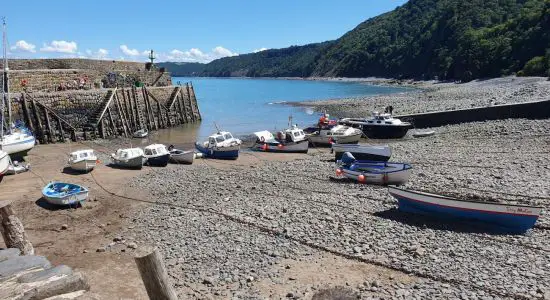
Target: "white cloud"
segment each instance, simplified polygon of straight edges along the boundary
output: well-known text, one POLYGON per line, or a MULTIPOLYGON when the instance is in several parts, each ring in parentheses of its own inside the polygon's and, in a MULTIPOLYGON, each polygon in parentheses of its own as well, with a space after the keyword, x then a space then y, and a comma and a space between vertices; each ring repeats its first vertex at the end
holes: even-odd
POLYGON ((125 55, 132 56, 139 56, 140 54, 140 52, 136 49, 129 49, 127 45, 122 45, 121 44, 120 49, 125 55))
POLYGON ((87 55, 91 56, 93 54, 92 50, 88 49, 85 51, 87 55))
POLYGON ((268 50, 268 48, 262 47, 263 48, 253 50, 253 53, 256 53, 261 52, 267 50, 268 50))
POLYGON ((59 41, 54 40, 49 44, 44 44, 40 51, 44 52, 48 52, 69 53, 76 53, 77 49, 77 45, 75 41, 68 42, 63 40, 59 41))
POLYGON ((108 51, 108 50, 101 48, 96 52, 96 56, 99 58, 105 58, 107 57, 109 52, 108 51))
POLYGON ((35 50, 36 46, 35 45, 27 42, 23 40, 20 40, 16 42, 14 46, 11 47, 11 50, 16 51, 21 51, 34 53, 37 51, 35 50))
MULTIPOLYGON (((108 58, 109 51, 105 49, 101 48, 96 51, 93 51, 89 49, 88 49, 84 52, 86 53, 85 58, 100 59, 104 59, 108 58)), ((80 52, 79 54, 81 54, 80 52)), ((81 56, 83 56, 82 54, 81 56)))
POLYGON ((221 46, 217 46, 211 50, 211 52, 206 53, 201 50, 197 48, 192 48, 187 51, 183 51, 176 49, 172 50, 166 55, 161 55, 163 59, 170 61, 193 62, 197 62, 206 63, 219 58, 238 55, 238 53, 235 53, 221 46))

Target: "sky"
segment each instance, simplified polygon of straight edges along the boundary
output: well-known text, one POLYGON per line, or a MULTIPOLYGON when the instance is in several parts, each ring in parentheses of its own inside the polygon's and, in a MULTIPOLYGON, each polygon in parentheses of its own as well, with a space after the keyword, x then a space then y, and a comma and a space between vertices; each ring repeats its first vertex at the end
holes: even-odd
POLYGON ((275 48, 280 48, 336 39, 365 20, 391 10, 405 3, 405 0, 348 0, 342 1, 312 0, 279 0, 275 1, 245 0, 216 1, 212 0, 194 1, 159 0, 155 1, 55 0, 51 1, 37 0, 3 0, 0 6, 0 16, 6 16, 9 58, 38 58, 73 57, 138 61, 146 61, 150 49, 154 50, 158 61, 208 62, 214 59, 275 48))

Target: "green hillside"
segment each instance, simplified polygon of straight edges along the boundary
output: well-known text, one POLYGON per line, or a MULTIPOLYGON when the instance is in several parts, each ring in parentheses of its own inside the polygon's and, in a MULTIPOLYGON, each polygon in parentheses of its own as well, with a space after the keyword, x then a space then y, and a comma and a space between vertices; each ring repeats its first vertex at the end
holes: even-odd
MULTIPOLYGON (((395 10, 365 21, 335 41, 271 50, 219 59, 205 65, 198 66, 194 73, 204 76, 248 76, 279 77, 290 76, 297 77, 320 76, 357 77, 377 76, 382 77, 429 79, 433 78, 467 80, 485 77, 496 77, 510 74, 547 76, 550 68, 550 0, 412 0, 395 10)), ((167 65, 168 70, 173 72, 171 66, 167 65)))

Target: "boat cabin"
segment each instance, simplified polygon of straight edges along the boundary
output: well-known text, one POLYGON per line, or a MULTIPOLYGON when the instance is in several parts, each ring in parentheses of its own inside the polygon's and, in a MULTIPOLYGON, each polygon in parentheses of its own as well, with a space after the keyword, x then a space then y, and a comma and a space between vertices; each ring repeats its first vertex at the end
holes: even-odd
POLYGON ((144 148, 144 154, 147 156, 159 156, 167 154, 169 154, 168 150, 167 150, 165 145, 159 144, 153 144, 144 148))
POLYGON ((208 147, 222 146, 234 143, 240 144, 242 142, 238 139, 234 138, 230 132, 229 132, 222 131, 217 133, 210 136, 209 137, 207 143, 205 143, 205 146, 208 147))
POLYGON ((92 160, 96 160, 96 156, 93 150, 91 149, 87 149, 85 150, 81 150, 73 152, 70 155, 70 160, 73 161, 85 160, 89 159, 92 160))
MULTIPOLYGON (((299 142, 307 139, 307 138, 303 130, 299 128, 295 125, 294 125, 290 128, 285 130, 285 137, 287 142, 299 142)), ((281 140, 279 134, 278 135, 277 139, 281 140)))
POLYGON ((398 125, 402 123, 401 120, 393 118, 390 113, 385 113, 381 114, 375 111, 373 113, 371 118, 366 119, 366 122, 370 124, 391 125, 398 125))
POLYGON ((135 157, 142 156, 144 153, 142 149, 140 148, 129 148, 127 149, 118 149, 116 153, 116 156, 122 159, 127 159, 135 157))

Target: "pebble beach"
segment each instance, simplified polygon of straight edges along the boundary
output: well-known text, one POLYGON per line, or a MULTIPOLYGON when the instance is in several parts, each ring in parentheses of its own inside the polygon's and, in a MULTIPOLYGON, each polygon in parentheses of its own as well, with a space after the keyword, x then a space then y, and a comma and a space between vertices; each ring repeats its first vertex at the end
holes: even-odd
MULTIPOLYGON (((550 120, 509 119, 497 121, 471 123, 434 128, 436 136, 415 139, 408 134, 404 139, 387 141, 367 140, 362 142, 373 144, 390 144, 393 153, 391 161, 407 162, 413 164, 413 174, 405 187, 475 199, 541 206, 545 208, 534 229, 523 235, 504 235, 485 231, 479 224, 438 220, 399 212, 395 201, 384 187, 357 184, 335 176, 333 156, 328 149, 310 148, 308 155, 295 155, 282 160, 267 153, 243 151, 238 161, 220 162, 197 160, 190 166, 170 166, 165 169, 152 169, 131 181, 130 187, 147 193, 158 204, 140 208, 117 238, 133 245, 156 245, 163 254, 167 268, 181 298, 214 299, 320 299, 323 289, 339 286, 350 295, 364 299, 550 299, 550 218, 546 209, 550 202, 550 150, 550 120)), ((373 107, 391 100, 396 112, 408 113, 473 106, 491 102, 513 102, 541 100, 550 94, 550 83, 541 78, 504 78, 458 85, 425 83, 422 89, 398 95, 361 99, 325 101, 314 104, 316 109, 359 116, 373 107)))

